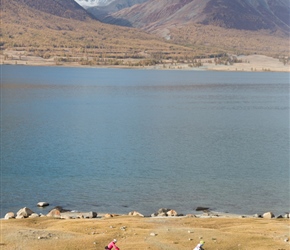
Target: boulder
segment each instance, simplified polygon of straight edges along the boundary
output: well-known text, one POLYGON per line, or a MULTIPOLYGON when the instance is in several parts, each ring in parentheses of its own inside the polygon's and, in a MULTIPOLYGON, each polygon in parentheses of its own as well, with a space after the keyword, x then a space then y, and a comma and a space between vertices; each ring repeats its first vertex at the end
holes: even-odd
POLYGON ((30 216, 30 215, 34 213, 32 210, 26 207, 25 207, 21 209, 17 212, 17 214, 16 218, 26 218, 30 216))
POLYGON ((6 213, 6 214, 4 218, 5 219, 15 219, 15 214, 13 212, 10 212, 6 213))
POLYGON ((177 212, 174 210, 170 210, 166 213, 167 215, 168 216, 178 216, 177 212))
POLYGON ((267 212, 263 214, 262 217, 268 219, 274 218, 276 216, 271 212, 267 212))
POLYGON ((51 210, 47 215, 47 217, 61 218, 61 212, 57 209, 55 208, 51 210))
POLYGON ((128 215, 131 216, 137 216, 144 217, 144 215, 136 211, 132 211, 131 213, 130 211, 128 215))
POLYGON ((37 205, 38 207, 42 207, 49 206, 49 203, 47 202, 38 202, 37 205))

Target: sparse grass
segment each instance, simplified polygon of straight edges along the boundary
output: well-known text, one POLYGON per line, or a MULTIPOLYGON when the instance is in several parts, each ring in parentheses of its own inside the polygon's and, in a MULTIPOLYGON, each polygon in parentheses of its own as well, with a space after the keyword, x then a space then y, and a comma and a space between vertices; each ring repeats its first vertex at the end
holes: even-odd
POLYGON ((185 45, 189 47, 197 49, 197 51, 202 51, 206 54, 225 53, 240 55, 238 54, 260 54, 275 57, 282 56, 290 56, 289 39, 289 34, 278 32, 274 33, 268 30, 252 31, 231 29, 227 29, 211 25, 191 24, 181 27, 172 28, 171 31, 172 39, 175 43, 185 45))

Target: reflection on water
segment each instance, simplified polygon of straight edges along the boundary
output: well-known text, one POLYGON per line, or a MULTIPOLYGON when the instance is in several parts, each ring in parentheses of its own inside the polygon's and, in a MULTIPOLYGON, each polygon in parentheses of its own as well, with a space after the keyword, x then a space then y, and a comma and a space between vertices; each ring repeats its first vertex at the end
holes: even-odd
POLYGON ((95 210, 99 212, 128 212, 134 209, 149 215, 161 207, 173 208, 182 213, 188 213, 198 206, 208 206, 217 210, 238 213, 253 213, 271 210, 280 213, 287 211, 289 207, 289 89, 288 75, 283 73, 262 73, 165 71, 99 69, 44 67, 27 67, 3 66, 3 76, 1 86, 1 130, 1 157, 3 202, 1 216, 9 210, 17 211, 20 207, 27 206, 37 211, 35 204, 44 199, 51 204, 79 210, 95 210))

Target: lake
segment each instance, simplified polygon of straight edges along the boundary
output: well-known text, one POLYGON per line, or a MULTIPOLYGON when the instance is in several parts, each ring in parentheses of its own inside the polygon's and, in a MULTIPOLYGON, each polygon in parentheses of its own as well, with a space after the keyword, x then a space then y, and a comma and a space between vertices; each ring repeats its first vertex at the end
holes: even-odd
POLYGON ((117 213, 128 213, 134 209, 148 216, 163 207, 174 209, 179 213, 194 213, 197 206, 209 207, 216 211, 243 214, 253 214, 271 211, 278 215, 289 211, 290 204, 289 169, 289 74, 269 72, 232 72, 186 71, 84 68, 12 66, 2 65, 1 97, 1 218, 9 211, 16 212, 25 205, 36 212, 46 213, 56 205, 72 210, 117 213), (47 208, 37 208, 36 203, 46 200, 51 205, 47 208))

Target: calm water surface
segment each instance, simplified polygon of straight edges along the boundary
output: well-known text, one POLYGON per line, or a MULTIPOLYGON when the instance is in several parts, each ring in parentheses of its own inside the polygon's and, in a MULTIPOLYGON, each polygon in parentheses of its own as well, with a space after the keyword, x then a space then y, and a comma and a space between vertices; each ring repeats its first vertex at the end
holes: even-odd
POLYGON ((282 213, 289 211, 289 73, 258 73, 190 71, 170 71, 45 67, 2 66, 1 99, 1 218, 9 211, 17 212, 21 207, 27 206, 36 212, 45 212, 57 205, 73 210, 118 213, 126 213, 135 210, 148 215, 163 207, 175 209, 180 213, 193 213, 196 206, 207 206, 215 210, 244 214, 261 213, 267 211, 282 213), (40 201, 48 201, 52 206, 43 210, 35 206, 40 201))

